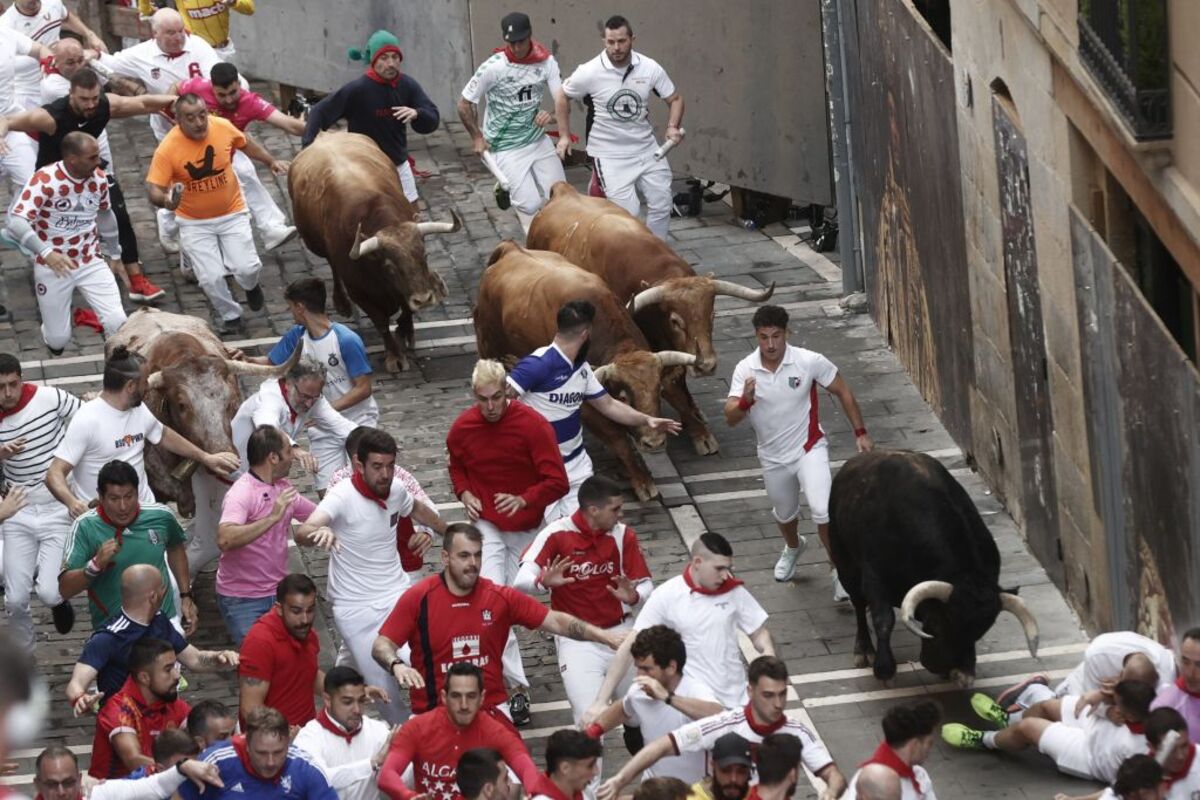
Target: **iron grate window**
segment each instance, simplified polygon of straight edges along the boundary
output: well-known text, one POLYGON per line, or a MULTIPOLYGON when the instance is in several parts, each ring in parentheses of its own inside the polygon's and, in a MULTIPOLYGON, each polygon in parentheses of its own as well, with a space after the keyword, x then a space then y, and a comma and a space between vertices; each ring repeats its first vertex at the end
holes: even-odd
POLYGON ((1172 134, 1170 95, 1170 65, 1167 0, 1079 0, 1079 52, 1083 62, 1112 99, 1135 138, 1141 141, 1169 138, 1172 134))

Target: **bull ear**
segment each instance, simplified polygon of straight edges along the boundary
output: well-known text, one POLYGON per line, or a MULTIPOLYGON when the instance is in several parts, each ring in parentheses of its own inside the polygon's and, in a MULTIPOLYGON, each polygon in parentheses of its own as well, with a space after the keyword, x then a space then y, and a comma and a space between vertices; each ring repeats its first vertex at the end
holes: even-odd
POLYGON ((153 390, 158 390, 162 388, 164 384, 164 377, 162 371, 160 370, 150 374, 147 379, 147 388, 153 390))
POLYGON ((598 382, 603 383, 614 375, 615 371, 614 367, 611 365, 604 365, 594 368, 594 375, 598 382))

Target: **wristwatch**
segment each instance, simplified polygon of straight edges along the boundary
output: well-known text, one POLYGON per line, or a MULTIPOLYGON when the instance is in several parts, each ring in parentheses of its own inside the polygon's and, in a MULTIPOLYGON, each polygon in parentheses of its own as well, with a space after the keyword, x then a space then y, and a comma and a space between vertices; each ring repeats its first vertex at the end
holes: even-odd
POLYGON ((186 592, 180 592, 179 595, 181 599, 194 599, 191 590, 186 592))
POLYGON ((408 666, 399 656, 395 656, 389 666, 389 674, 394 675, 394 670, 397 665, 399 665, 407 667, 408 666))

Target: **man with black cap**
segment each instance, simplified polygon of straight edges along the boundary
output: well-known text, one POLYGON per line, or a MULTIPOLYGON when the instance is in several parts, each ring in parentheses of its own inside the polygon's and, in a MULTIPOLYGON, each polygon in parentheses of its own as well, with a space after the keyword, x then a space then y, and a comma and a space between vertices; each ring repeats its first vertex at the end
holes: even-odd
POLYGON ((711 752, 711 763, 709 776, 693 784, 688 800, 744 800, 750 788, 752 759, 750 742, 738 734, 730 732, 717 739, 711 752))
POLYGON ((565 180, 563 167, 544 128, 554 117, 540 107, 547 88, 551 97, 561 88, 558 64, 547 48, 532 38, 532 25, 526 13, 514 12, 503 17, 501 28, 505 46, 497 49, 477 70, 463 91, 457 105, 459 116, 473 140, 474 152, 484 158, 490 168, 504 176, 507 191, 497 183, 497 199, 503 209, 509 201, 514 206, 523 229, 527 232, 533 216, 545 202, 554 183, 565 180), (487 101, 482 130, 479 126, 476 106, 484 97, 487 101))
POLYGON ((348 53, 351 60, 368 62, 368 67, 364 74, 326 97, 309 111, 307 128, 302 138, 302 147, 311 144, 319 132, 344 119, 350 132, 368 136, 390 157, 395 165, 406 198, 413 204, 419 199, 413 174, 408 162, 407 129, 410 125, 417 133, 428 134, 437 130, 440 119, 438 110, 415 79, 401 73, 400 66, 403 58, 398 39, 389 31, 379 30, 371 35, 364 49, 352 48, 348 53))

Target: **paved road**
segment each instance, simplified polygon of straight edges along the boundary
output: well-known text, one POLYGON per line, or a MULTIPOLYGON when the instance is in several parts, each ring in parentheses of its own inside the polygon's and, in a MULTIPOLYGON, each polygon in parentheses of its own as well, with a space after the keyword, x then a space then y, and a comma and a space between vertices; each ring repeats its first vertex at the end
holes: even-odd
MULTIPOLYGON (((649 459, 664 500, 626 505, 657 581, 678 573, 692 539, 705 529, 721 532, 734 543, 739 574, 772 615, 770 624, 794 680, 791 713, 810 720, 848 775, 880 740, 878 721, 890 704, 904 698, 933 695, 951 719, 970 719, 967 696, 906 662, 892 687, 884 689, 866 671, 851 669, 854 620, 849 605, 833 603, 825 565, 814 537, 794 584, 776 584, 770 573, 780 545, 759 477, 751 433, 726 428, 719 413, 733 364, 753 347, 746 302, 720 297, 714 334, 721 363, 714 376, 690 381, 698 402, 713 422, 721 453, 701 458, 681 439, 649 459)), ((1023 543, 1015 526, 920 397, 866 315, 842 313, 839 266, 800 243, 795 232, 777 224, 763 232, 742 230, 724 204, 710 204, 702 218, 672 221, 673 246, 700 270, 753 286, 777 283, 776 298, 794 314, 794 342, 829 355, 853 387, 878 446, 929 451, 950 467, 977 503, 1001 549, 1005 586, 1018 586, 1042 626, 1042 658, 1030 659, 1016 619, 1004 616, 980 643, 979 685, 1000 687, 1032 671, 1065 671, 1076 661, 1084 643, 1077 621, 1023 543)), ((417 165, 436 174, 419 186, 435 220, 454 208, 466 222, 465 231, 428 240, 429 264, 440 271, 451 292, 445 305, 420 315, 417 356, 412 370, 397 377, 376 373, 382 424, 401 441, 403 463, 410 468, 451 519, 463 517, 444 470, 444 435, 452 418, 468 404, 467 382, 475 357, 469 313, 479 275, 493 246, 502 238, 521 236, 515 215, 495 209, 489 176, 470 154, 468 139, 456 124, 429 137, 415 137, 417 165)), ((98 389, 100 338, 81 331, 65 356, 51 361, 40 339, 28 267, 12 252, 4 253, 4 301, 12 311, 12 324, 0 324, 0 348, 20 352, 28 376, 80 392, 98 389)), ((941 798, 1047 798, 1057 790, 1083 790, 1084 785, 1056 774, 1042 757, 952 753, 940 743, 928 765, 941 798)), ((200 292, 171 269, 155 238, 153 218, 140 185, 154 141, 140 120, 114 125, 113 144, 150 277, 170 290, 161 307, 208 317, 208 306, 200 292)), ((328 276, 328 267, 293 242, 264 257, 265 311, 247 314, 248 332, 240 345, 254 352, 289 325, 281 288, 300 275, 328 276)), ((544 737, 570 720, 552 648, 544 636, 522 635, 526 666, 534 685, 534 722, 524 735, 538 757, 544 737)), ((79 631, 66 638, 53 635, 47 611, 38 608, 40 663, 57 699, 84 637, 79 631)), ((202 648, 228 644, 213 602, 211 571, 196 582, 204 621, 194 642, 202 648)), ((59 702, 45 738, 90 753, 91 720, 72 720, 59 702)), ((839 409, 824 396, 823 421, 830 435, 831 457, 839 463, 853 454, 853 437, 839 409)), ((235 699, 235 683, 226 676, 190 675, 187 699, 235 699)), ((292 559, 324 586, 325 559, 293 548, 292 559)), ((902 628, 893 636, 899 661, 915 658, 917 639, 902 628)), ((8 783, 28 784, 34 750, 19 753, 20 768, 8 783)), ((625 759, 617 737, 610 738, 605 761, 608 774, 625 759)), ((263 139, 279 154, 294 147, 284 136, 264 131, 263 139)), ((335 633, 324 625, 322 657, 328 662, 336 650, 335 633)), ((368 324, 358 323, 381 368, 379 341, 368 324)), ((614 475, 614 463, 593 447, 599 471, 614 475)), ((587 176, 576 168, 568 177, 581 185, 587 176)), ((806 518, 801 532, 814 532, 806 518)))

